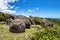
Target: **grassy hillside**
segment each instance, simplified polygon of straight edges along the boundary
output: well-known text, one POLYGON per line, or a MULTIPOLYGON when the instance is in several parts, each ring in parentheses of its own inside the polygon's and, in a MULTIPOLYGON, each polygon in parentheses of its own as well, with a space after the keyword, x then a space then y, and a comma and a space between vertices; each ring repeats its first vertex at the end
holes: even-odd
POLYGON ((0 40, 29 40, 31 39, 27 36, 31 36, 33 33, 37 32, 37 28, 34 28, 26 29, 24 33, 11 33, 9 30, 9 25, 8 27, 5 23, 4 25, 4 22, 0 22, 0 40))
POLYGON ((60 40, 60 25, 58 24, 58 22, 56 23, 56 21, 58 21, 57 19, 55 22, 53 21, 54 22, 54 27, 43 27, 39 25, 39 27, 38 28, 30 28, 30 29, 26 29, 26 31, 24 33, 11 33, 11 32, 9 32, 9 28, 3 28, 6 27, 6 24, 4 24, 3 22, 0 23, 0 40, 30 40, 30 37, 28 36, 35 35, 32 37, 32 40, 60 40), (3 26, 5 26, 3 27, 3 26))
POLYGON ((51 21, 55 24, 60 25, 60 20, 51 18, 45 18, 51 21))
POLYGON ((0 17, 0 22, 1 20, 0 25, 0 40, 30 40, 32 39, 30 39, 33 34, 32 40, 56 40, 60 40, 60 20, 55 19, 51 18, 45 18, 53 22, 54 26, 55 27, 49 27, 51 26, 46 27, 42 27, 40 24, 40 23, 43 18, 38 17, 34 17, 34 20, 36 24, 37 25, 33 25, 34 26, 38 25, 38 28, 32 28, 32 25, 31 27, 30 29, 25 29, 25 32, 23 33, 11 33, 9 30, 9 26, 8 26, 3 22, 1 22, 7 20, 6 19, 7 18, 3 18, 8 16, 5 15, 5 17, 4 14, 2 13, 0 13, 1 14, 0 17), (2 19, 4 19, 6 20, 4 20, 2 19))
POLYGON ((13 33, 9 32, 9 28, 4 28, 0 27, 0 40, 29 40, 31 39, 27 36, 29 36, 36 32, 38 30, 36 28, 26 29, 27 30, 23 33, 13 33))
POLYGON ((35 33, 33 39, 34 40, 60 40, 60 20, 48 18, 45 18, 53 22, 54 23, 54 27, 49 27, 51 26, 46 27, 42 27, 42 28, 38 30, 39 31, 35 33), (41 31, 42 30, 44 31, 41 31))

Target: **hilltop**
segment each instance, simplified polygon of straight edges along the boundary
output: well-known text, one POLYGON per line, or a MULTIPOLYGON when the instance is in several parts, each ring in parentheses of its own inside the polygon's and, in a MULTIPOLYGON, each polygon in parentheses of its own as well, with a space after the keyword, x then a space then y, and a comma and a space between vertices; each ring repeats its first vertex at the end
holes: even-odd
MULTIPOLYGON (((23 33, 13 33, 9 31, 9 26, 6 25, 6 19, 7 19, 9 15, 10 15, 12 14, 8 14, 0 12, 0 40, 60 40, 60 20, 55 19, 51 18, 47 18, 35 17, 31 16, 34 18, 35 24, 36 25, 31 25, 30 29, 25 29, 25 32, 23 33), (42 19, 46 19, 52 22, 53 22, 54 26, 53 27, 49 26, 44 26, 46 27, 41 26, 41 23, 42 19), (34 29, 34 27, 35 27, 35 28, 34 29)), ((25 16, 23 15, 21 15, 20 16, 21 19, 21 16, 24 16, 23 18, 29 18, 25 16)), ((12 13, 13 18, 17 16, 18 15, 13 15, 12 13)))

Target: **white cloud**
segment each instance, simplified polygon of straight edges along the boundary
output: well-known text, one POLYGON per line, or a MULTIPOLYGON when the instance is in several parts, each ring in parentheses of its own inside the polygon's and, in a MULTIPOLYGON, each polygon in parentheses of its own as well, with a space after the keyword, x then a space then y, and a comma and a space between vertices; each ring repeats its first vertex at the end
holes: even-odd
POLYGON ((17 11, 13 10, 8 10, 10 7, 11 9, 15 7, 13 6, 11 6, 7 3, 10 3, 18 1, 19 0, 0 0, 0 11, 3 12, 11 13, 15 13, 17 11))
POLYGON ((14 8, 14 6, 10 6, 10 9, 14 8))
POLYGON ((29 9, 28 12, 29 12, 33 11, 29 9))
POLYGON ((20 7, 16 7, 15 10, 16 10, 20 7))
POLYGON ((33 12, 39 10, 39 8, 36 8, 31 10, 30 8, 28 11, 29 12, 33 12))
POLYGON ((39 8, 36 8, 36 10, 39 10, 39 8))
POLYGON ((10 13, 11 14, 17 12, 14 10, 3 10, 5 11, 1 10, 1 12, 10 13))
POLYGON ((2 0, 6 2, 6 3, 11 2, 15 2, 19 0, 2 0))

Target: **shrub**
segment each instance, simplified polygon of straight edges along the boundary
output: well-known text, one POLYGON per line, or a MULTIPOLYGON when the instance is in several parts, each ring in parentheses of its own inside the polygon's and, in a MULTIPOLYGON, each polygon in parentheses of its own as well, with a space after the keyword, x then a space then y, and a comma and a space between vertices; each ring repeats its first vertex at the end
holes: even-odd
POLYGON ((36 17, 34 17, 34 20, 36 24, 40 25, 40 21, 41 23, 42 18, 36 17))
POLYGON ((56 27, 49 28, 51 27, 45 27, 44 29, 46 30, 43 31, 39 31, 35 33, 33 38, 31 39, 36 40, 59 40, 60 38, 60 33, 59 29, 60 31, 60 27, 54 28, 56 27))

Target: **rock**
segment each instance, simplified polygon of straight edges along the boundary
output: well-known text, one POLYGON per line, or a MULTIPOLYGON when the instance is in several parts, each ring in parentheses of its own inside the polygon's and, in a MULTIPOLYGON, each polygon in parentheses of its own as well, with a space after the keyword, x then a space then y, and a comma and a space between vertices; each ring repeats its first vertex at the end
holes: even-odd
POLYGON ((9 19, 7 19, 6 22, 7 25, 11 25, 10 24, 12 20, 11 18, 9 19))
POLYGON ((35 24, 34 18, 31 16, 29 18, 30 23, 33 25, 35 24))
POLYGON ((35 28, 39 28, 39 26, 37 25, 33 25, 30 27, 35 28))
POLYGON ((13 14, 9 14, 7 18, 10 19, 10 18, 14 20, 16 17, 17 16, 13 14))
POLYGON ((24 24, 23 20, 19 19, 16 19, 12 21, 11 24, 10 28, 10 32, 16 33, 25 32, 25 22, 24 24))
POLYGON ((29 20, 27 19, 24 20, 25 24, 25 28, 30 28, 31 24, 29 20))
POLYGON ((28 20, 25 16, 21 15, 16 16, 13 20, 11 17, 8 19, 7 20, 7 25, 8 23, 10 27, 9 31, 10 29, 10 32, 17 33, 21 32, 25 32, 25 28, 30 28, 31 24, 29 20, 29 18, 28 20), (11 19, 12 19, 12 20, 11 21, 11 19))
POLYGON ((53 23, 50 21, 46 19, 42 19, 41 24, 41 26, 52 26, 53 28, 53 23))
POLYGON ((17 15, 16 18, 21 19, 26 19, 26 16, 22 15, 17 15))
POLYGON ((28 18, 22 15, 18 15, 17 17, 18 19, 22 19, 23 20, 25 24, 25 28, 30 28, 31 24, 28 18))

